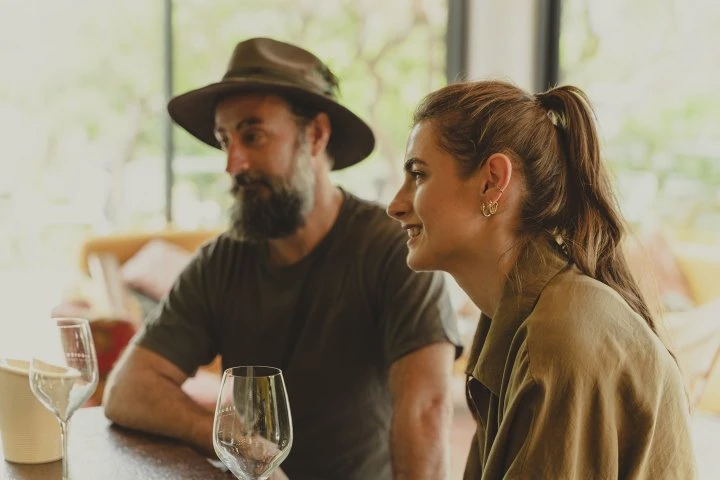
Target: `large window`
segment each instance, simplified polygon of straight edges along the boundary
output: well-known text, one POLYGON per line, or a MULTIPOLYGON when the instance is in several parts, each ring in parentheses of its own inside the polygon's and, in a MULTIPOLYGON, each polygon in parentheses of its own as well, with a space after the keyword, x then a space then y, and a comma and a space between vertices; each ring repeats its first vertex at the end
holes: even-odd
MULTIPOLYGON (((0 43, 4 74, 0 84, 0 125, 4 129, 0 183, 1 246, 0 267, 66 263, 68 255, 58 255, 89 233, 163 228, 165 221, 164 171, 162 123, 166 111, 163 90, 163 2, 129 1, 20 2, 1 0, 0 43)), ((305 45, 326 61, 341 79, 341 99, 373 126, 379 140, 374 154, 359 166, 334 174, 337 182, 366 198, 385 200, 395 185, 412 109, 422 95, 444 83, 446 0, 381 2, 345 0, 302 1, 290 0, 204 2, 193 0, 174 0, 175 94, 219 80, 236 41, 252 36, 269 36, 305 45)), ((177 227, 220 226, 229 198, 222 154, 201 144, 180 129, 175 130, 173 217, 177 227)))
POLYGON ((720 63, 716 60, 720 47, 720 3, 707 1, 651 0, 566 0, 563 4, 560 65, 562 81, 579 85, 588 92, 596 107, 605 144, 605 153, 615 172, 622 204, 626 215, 637 227, 659 226, 676 238, 713 242, 720 238, 720 97, 717 91, 720 84, 720 63))
MULTIPOLYGON (((58 262, 58 243, 63 235, 71 244, 89 232, 162 228, 164 224, 164 180, 162 123, 165 112, 163 85, 162 2, 131 0, 123 2, 95 1, 23 3, 1 0, 3 13, 0 35, 4 73, 0 86, 0 124, 5 132, 1 158, 3 173, 0 183, 0 212, 3 226, 0 265, 58 262)), ((379 2, 269 0, 265 2, 214 1, 212 5, 194 0, 174 1, 175 93, 219 80, 235 42, 251 36, 269 36, 305 45, 327 61, 341 78, 341 99, 375 127, 379 146, 371 158, 359 166, 336 174, 336 181, 366 198, 385 199, 399 172, 396 163, 402 154, 410 112, 422 94, 444 83, 446 1, 397 1, 379 8, 379 2)), ((227 201, 222 155, 176 129, 174 215, 178 227, 219 226, 227 201)))
POLYGON ((81 0, 74 2, 20 2, 0 0, 0 56, 3 65, 0 83, 0 127, 4 133, 0 149, 0 267, 67 265, 70 250, 87 232, 158 224, 157 211, 161 211, 154 194, 157 189, 162 202, 162 162, 158 145, 162 95, 160 17, 157 2, 118 2, 81 0), (157 186, 145 184, 157 176, 157 186))
MULTIPOLYGON (((0 127, 3 132, 0 156, 0 297, 4 306, 0 331, 46 317, 51 306, 61 301, 78 273, 78 249, 84 239, 95 234, 166 229, 165 138, 164 1, 132 0, 75 0, 71 2, 24 2, 0 0, 0 127)), ((176 94, 220 79, 235 43, 250 36, 268 36, 304 45, 328 63, 341 80, 341 100, 373 126, 378 141, 376 151, 363 163, 333 175, 336 182, 364 198, 387 201, 399 181, 401 159, 412 110, 423 94, 444 84, 447 0, 212 0, 173 0, 174 89, 176 94)), ((204 146, 179 128, 174 128, 173 184, 171 188, 173 228, 222 227, 229 197, 222 153, 204 146)))

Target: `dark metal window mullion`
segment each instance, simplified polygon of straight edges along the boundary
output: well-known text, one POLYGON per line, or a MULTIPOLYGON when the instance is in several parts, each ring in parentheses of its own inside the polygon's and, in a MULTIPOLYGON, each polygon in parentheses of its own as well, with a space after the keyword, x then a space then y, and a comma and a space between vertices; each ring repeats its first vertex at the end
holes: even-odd
MULTIPOLYGON (((171 99, 173 94, 174 72, 173 66, 174 62, 173 53, 173 0, 164 0, 163 15, 163 61, 164 95, 166 103, 171 99)), ((172 122, 168 114, 165 112, 163 126, 164 152, 165 180, 165 217, 167 224, 172 224, 172 191, 174 180, 173 168, 174 152, 174 143, 172 122)))
POLYGON ((559 44, 562 0, 542 0, 538 1, 536 48, 535 53, 535 92, 544 91, 558 84, 560 75, 559 66, 559 44))
POLYGON ((446 73, 447 83, 451 83, 466 80, 468 63, 467 57, 469 36, 468 34, 469 4, 469 0, 448 0, 448 9, 446 39, 446 73))

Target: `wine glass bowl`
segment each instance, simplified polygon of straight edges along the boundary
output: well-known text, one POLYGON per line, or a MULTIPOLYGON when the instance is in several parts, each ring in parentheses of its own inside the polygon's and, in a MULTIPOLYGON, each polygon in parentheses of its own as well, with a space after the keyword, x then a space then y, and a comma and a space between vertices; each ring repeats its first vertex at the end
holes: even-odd
POLYGON ((291 414, 282 372, 278 368, 259 366, 242 366, 228 369, 224 372, 215 412, 213 431, 213 443, 216 454, 231 472, 239 479, 264 480, 268 478, 289 454, 293 439, 291 414))
POLYGON ((91 331, 87 320, 76 318, 55 318, 53 327, 45 340, 39 343, 38 351, 31 360, 29 367, 29 379, 31 391, 40 402, 44 406, 56 416, 61 428, 63 479, 68 479, 67 446, 67 425, 73 413, 87 401, 97 388, 98 380, 98 365, 91 331))

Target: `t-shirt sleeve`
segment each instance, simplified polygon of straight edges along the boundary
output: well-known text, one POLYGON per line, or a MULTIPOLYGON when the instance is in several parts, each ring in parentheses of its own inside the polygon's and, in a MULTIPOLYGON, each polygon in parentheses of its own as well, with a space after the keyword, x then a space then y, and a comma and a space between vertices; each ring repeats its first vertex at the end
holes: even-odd
POLYGON ((398 228, 397 232, 384 236, 387 246, 384 255, 379 256, 376 270, 373 274, 379 300, 377 304, 384 343, 384 351, 387 363, 391 364, 402 357, 424 346, 443 341, 451 343, 456 346, 456 359, 463 352, 456 321, 446 286, 443 274, 438 272, 413 272, 406 264, 407 251, 404 241, 405 235, 398 228))
POLYGON ((194 375, 198 367, 209 363, 217 353, 218 349, 213 339, 212 326, 213 317, 208 294, 212 287, 208 283, 207 266, 210 260, 210 249, 204 246, 182 271, 169 292, 156 308, 150 312, 143 326, 134 339, 134 343, 150 350, 164 357, 177 366, 190 376, 194 375))

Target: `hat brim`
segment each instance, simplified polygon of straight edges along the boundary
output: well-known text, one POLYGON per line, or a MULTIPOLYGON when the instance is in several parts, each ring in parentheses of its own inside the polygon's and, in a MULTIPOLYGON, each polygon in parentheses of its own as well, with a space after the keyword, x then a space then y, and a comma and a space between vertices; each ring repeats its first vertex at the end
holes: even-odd
POLYGON ((331 139, 333 143, 334 161, 332 169, 339 170, 355 164, 367 157, 374 150, 375 139, 371 129, 365 122, 348 109, 331 99, 308 91, 293 85, 280 82, 226 80, 184 93, 171 99, 167 107, 170 116, 178 125, 203 142, 215 148, 220 148, 214 134, 215 107, 219 99, 228 95, 238 93, 265 92, 291 95, 301 98, 310 105, 318 108, 329 116, 332 128, 331 139))

